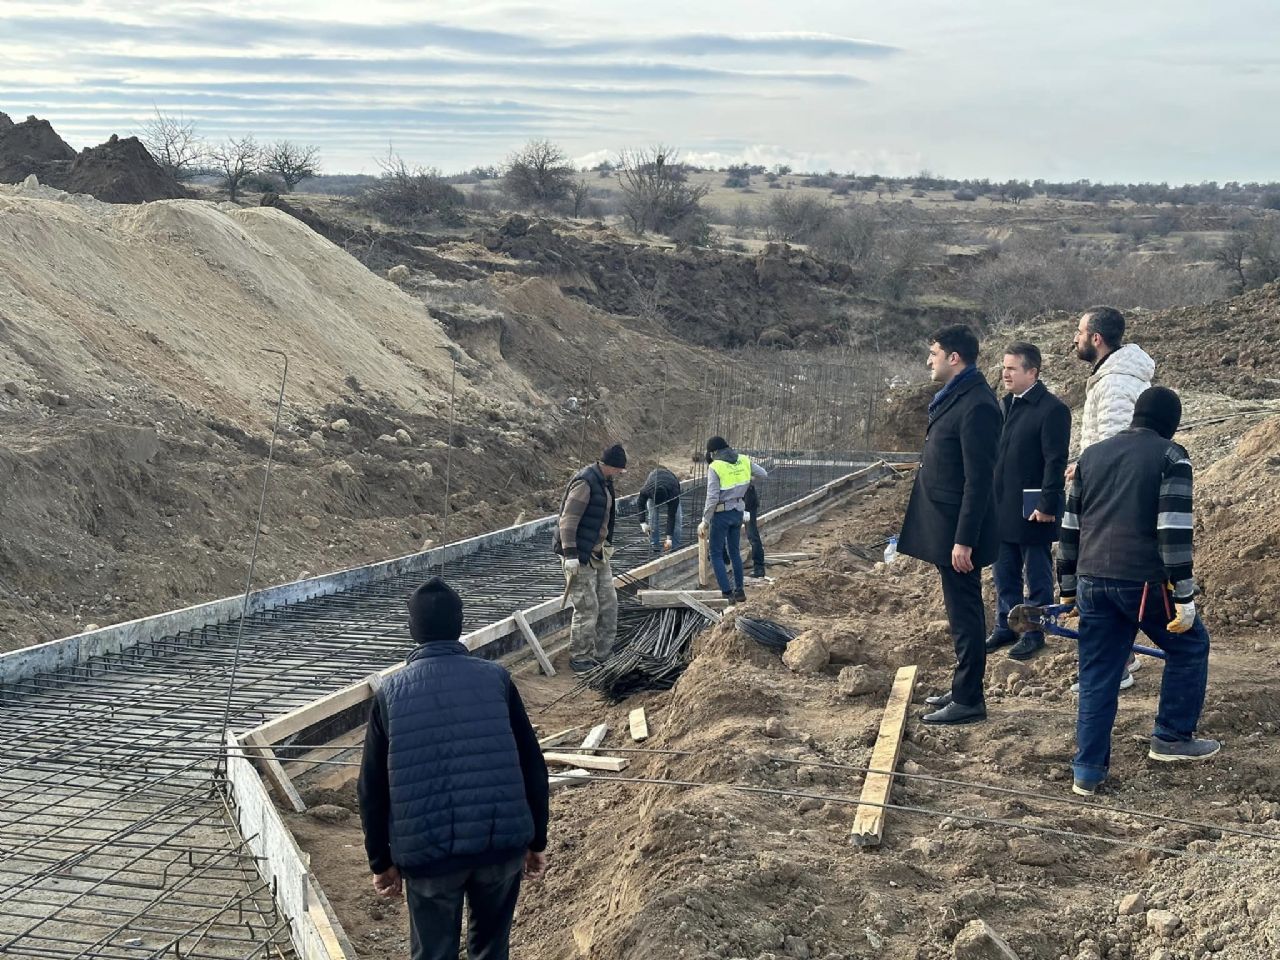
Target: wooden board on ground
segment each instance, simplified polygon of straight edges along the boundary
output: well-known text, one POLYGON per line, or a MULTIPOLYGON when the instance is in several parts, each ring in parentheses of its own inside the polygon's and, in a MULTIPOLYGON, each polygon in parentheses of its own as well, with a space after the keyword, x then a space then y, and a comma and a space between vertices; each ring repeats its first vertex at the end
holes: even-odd
POLYGON ((643 706, 630 711, 628 717, 630 735, 633 741, 640 742, 648 739, 649 731, 646 714, 643 706))
POLYGON ((561 745, 582 729, 581 726, 575 726, 539 739, 539 743, 540 747, 551 747, 561 745))
POLYGON ((718 590, 683 591, 675 590, 641 590, 636 594, 642 606, 667 608, 684 606, 682 595, 686 594, 693 597, 712 609, 721 609, 728 606, 729 601, 725 599, 718 590))
MULTIPOLYGON (((590 772, 580 766, 558 774, 550 775, 548 779, 549 789, 553 791, 570 786, 578 786, 590 779, 590 772)), ((599 747, 607 735, 608 729, 608 723, 602 723, 593 727, 581 743, 581 749, 591 751, 599 747)))
POLYGON ((869 765, 870 769, 887 772, 881 773, 868 773, 865 778, 852 829, 852 842, 859 847, 877 846, 881 841, 887 811, 884 805, 889 803, 894 778, 892 773, 896 768, 902 745, 907 713, 914 690, 918 669, 914 664, 898 670, 889 696, 869 765))
POLYGON ((546 676, 554 676, 556 672, 550 660, 547 656, 537 636, 523 611, 517 610, 514 615, 515 622, 524 636, 543 671, 546 676))
POLYGON ((596 756, 587 754, 546 752, 543 754, 545 762, 550 763, 579 767, 590 770, 598 770, 610 772, 619 772, 626 768, 629 762, 626 758, 596 756))
POLYGON ((705 604, 691 595, 690 591, 679 591, 678 596, 683 603, 702 615, 713 623, 719 623, 723 619, 721 614, 711 609, 705 604))
POLYGON ((271 747, 261 735, 252 732, 242 741, 244 754, 252 758, 259 769, 281 798, 296 812, 301 813, 308 809, 294 786, 289 776, 284 770, 271 747))
POLYGON ((794 552, 788 553, 766 554, 766 563, 786 562, 787 563, 805 560, 817 559, 817 554, 801 552, 794 552))

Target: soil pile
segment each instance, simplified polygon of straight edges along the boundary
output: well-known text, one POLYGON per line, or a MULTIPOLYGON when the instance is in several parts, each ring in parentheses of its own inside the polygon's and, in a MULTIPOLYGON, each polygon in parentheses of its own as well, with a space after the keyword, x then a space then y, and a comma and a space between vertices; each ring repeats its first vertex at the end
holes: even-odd
POLYGON ((160 167, 136 137, 120 138, 114 134, 105 143, 76 152, 59 137, 48 121, 31 117, 16 125, 5 114, 0 115, 0 182, 20 182, 33 173, 44 184, 75 194, 89 195, 108 203, 139 203, 156 200, 186 198, 189 194, 174 178, 160 167))
POLYGON ((70 193, 87 194, 107 203, 133 204, 164 199, 180 199, 188 196, 187 191, 168 173, 158 165, 137 137, 119 138, 113 134, 108 141, 98 146, 84 149, 75 157, 66 175, 49 183, 70 193))
POLYGON ((6 115, 0 112, 0 182, 11 183, 21 181, 33 173, 44 183, 51 177, 63 176, 76 156, 75 151, 59 137, 48 121, 29 116, 26 120, 16 124, 6 115))

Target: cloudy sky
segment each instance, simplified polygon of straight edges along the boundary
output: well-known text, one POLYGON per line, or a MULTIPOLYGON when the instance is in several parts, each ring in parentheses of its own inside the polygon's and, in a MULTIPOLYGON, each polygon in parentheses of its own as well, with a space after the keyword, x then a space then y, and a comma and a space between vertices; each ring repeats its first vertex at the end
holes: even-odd
POLYGON ((19 119, 31 113, 47 118, 77 148, 136 131, 156 108, 193 119, 210 139, 252 133, 262 140, 288 138, 320 146, 327 172, 373 172, 390 145, 407 160, 451 171, 499 161, 531 136, 551 137, 575 158, 593 161, 623 148, 662 141, 697 162, 788 162, 800 169, 1026 178, 1171 181, 1280 180, 1280 4, 1272 0, 1053 0, 878 0, 702 0, 558 0, 554 3, 228 0, 213 4, 143 0, 0 0, 0 109, 19 119))

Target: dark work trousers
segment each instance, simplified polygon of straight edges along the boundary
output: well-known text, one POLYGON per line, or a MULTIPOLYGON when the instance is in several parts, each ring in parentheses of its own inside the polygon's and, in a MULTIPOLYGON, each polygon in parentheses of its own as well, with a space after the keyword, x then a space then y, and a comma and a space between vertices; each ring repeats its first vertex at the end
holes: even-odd
MULTIPOLYGON (((755 516, 753 514, 750 520, 743 522, 743 528, 751 547, 752 567, 752 575, 756 577, 762 577, 766 576, 765 557, 765 552, 755 516)), ((726 567, 732 562, 727 546, 724 555, 726 567)))
MULTIPOLYGON (((1050 544, 1023 544, 1001 541, 997 560, 992 569, 997 595, 996 632, 1007 637, 1012 633, 1008 626, 1008 614, 1012 608, 1024 603, 1040 606, 1051 605, 1054 599, 1054 582, 1050 544)), ((1044 637, 1041 631, 1028 632, 1027 636, 1044 637)))
POLYGON ((524 855, 500 865, 481 867, 432 877, 404 878, 410 924, 411 960, 457 960, 462 924, 464 897, 468 908, 467 953, 469 960, 508 960, 510 934, 521 883, 524 855))
POLYGON ((985 608, 982 593, 981 568, 975 568, 971 573, 958 573, 949 565, 939 567, 944 602, 955 647, 956 663, 951 692, 954 702, 964 706, 975 706, 984 703, 983 684, 986 654, 985 648, 986 632, 985 608))

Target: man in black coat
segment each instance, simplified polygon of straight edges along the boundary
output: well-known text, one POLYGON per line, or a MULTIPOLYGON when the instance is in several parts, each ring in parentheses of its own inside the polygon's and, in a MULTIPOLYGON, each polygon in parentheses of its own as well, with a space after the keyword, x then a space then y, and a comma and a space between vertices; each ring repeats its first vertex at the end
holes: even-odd
POLYGON ((988 654, 1008 644, 1014 644, 1008 655, 1015 660, 1028 660, 1045 645, 1043 632, 1028 632, 1020 638, 1008 626, 1008 611, 1023 602, 1046 606, 1054 601, 1052 545, 1057 539, 1061 520, 1065 470, 1070 446, 1071 418, 1069 407, 1046 389, 1040 378, 1041 354, 1036 345, 1016 341, 1006 348, 1002 366, 1002 380, 1007 392, 1001 402, 1004 418, 994 479, 1000 546, 993 572, 997 596, 997 625, 985 644, 988 654))
POLYGON ((994 561, 998 546, 993 490, 996 443, 1002 419, 998 400, 976 366, 978 339, 967 326, 954 326, 940 329, 931 339, 928 363, 933 379, 945 384, 929 404, 929 421, 921 459, 898 543, 898 551, 938 566, 957 662, 950 692, 926 699, 938 710, 923 716, 926 723, 950 724, 978 722, 987 718, 983 690, 986 624, 980 570, 994 561))

